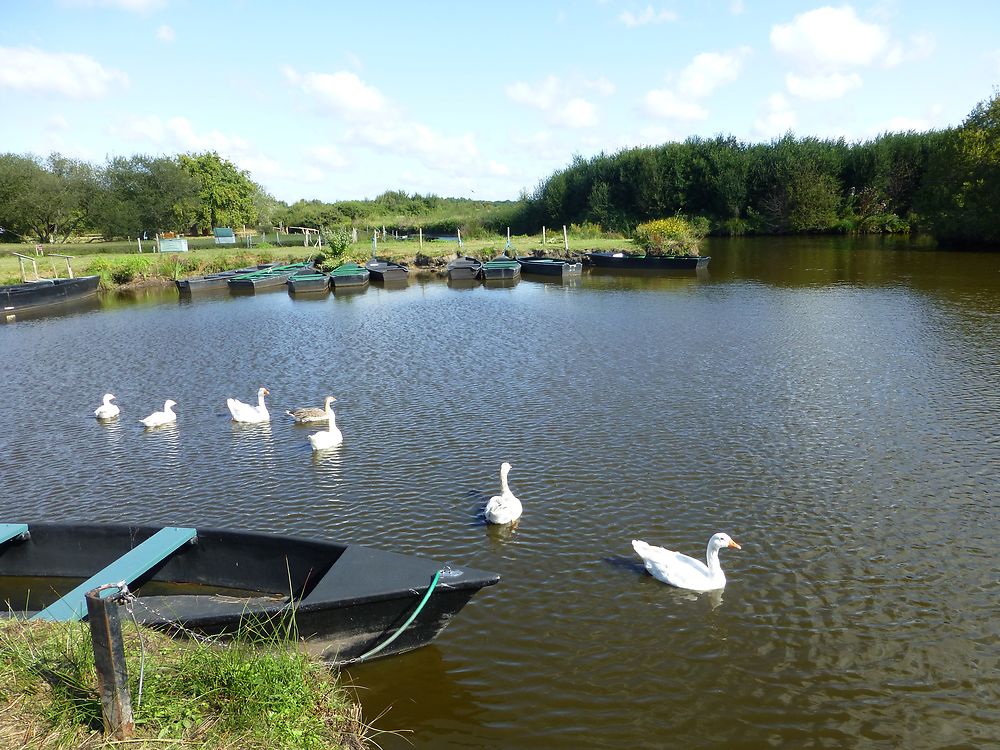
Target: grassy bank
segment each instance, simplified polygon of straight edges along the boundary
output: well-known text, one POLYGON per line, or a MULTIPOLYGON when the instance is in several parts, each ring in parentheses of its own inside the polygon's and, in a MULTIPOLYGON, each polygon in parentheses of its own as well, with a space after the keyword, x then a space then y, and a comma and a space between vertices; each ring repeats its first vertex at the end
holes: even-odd
MULTIPOLYGON (((215 246, 210 238, 193 238, 189 243, 189 253, 138 253, 134 243, 117 242, 44 246, 44 251, 71 255, 74 275, 100 274, 105 289, 157 280, 170 280, 273 261, 292 262, 314 257, 319 252, 329 253, 328 248, 304 247, 300 244, 261 244, 248 249, 237 246, 215 246)), ((377 244, 377 256, 400 262, 415 263, 422 255, 431 266, 442 266, 460 250, 457 242, 442 240, 418 242, 417 238, 402 240, 390 238, 377 244)), ((67 276, 65 259, 48 255, 34 256, 34 245, 0 245, 0 284, 17 283, 21 280, 18 259, 11 253, 16 252, 35 258, 41 277, 67 276)), ((560 256, 567 255, 562 236, 549 234, 543 245, 541 235, 511 237, 510 254, 527 255, 537 252, 560 256)), ((506 248, 506 237, 493 236, 463 242, 461 253, 485 259, 496 256, 506 248)), ((632 242, 621 239, 569 237, 569 254, 577 254, 592 250, 606 250, 630 247, 632 242)), ((350 245, 342 254, 327 258, 327 264, 345 260, 363 262, 371 257, 371 239, 366 239, 350 245)))
POLYGON ((367 748, 358 708, 329 669, 279 640, 242 637, 225 646, 171 639, 163 634, 123 622, 132 704, 136 727, 134 738, 126 743, 105 742, 101 732, 101 709, 88 624, 2 620, 0 628, 0 746, 33 750, 126 747, 142 750, 197 747, 206 750, 367 748), (139 664, 144 653, 143 686, 139 703, 139 664))

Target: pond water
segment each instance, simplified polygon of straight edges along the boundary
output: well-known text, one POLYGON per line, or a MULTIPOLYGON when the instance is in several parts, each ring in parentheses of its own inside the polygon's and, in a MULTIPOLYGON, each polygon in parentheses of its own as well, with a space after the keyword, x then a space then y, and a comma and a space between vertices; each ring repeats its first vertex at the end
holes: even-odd
POLYGON ((173 291, 102 299, 97 308, 0 325, 0 483, 5 521, 37 519, 232 526, 358 542, 497 571, 504 580, 476 596, 431 647, 353 668, 347 676, 377 729, 384 748, 525 748, 996 747, 1000 742, 1000 571, 995 547, 1000 527, 1000 254, 937 252, 877 241, 797 240, 711 241, 709 272, 650 276, 588 272, 572 285, 523 279, 514 286, 457 288, 436 280, 305 299, 278 292, 179 299, 173 291), (691 594, 664 586, 643 572, 629 544, 635 538, 700 556, 715 531, 726 531, 744 547, 722 553, 729 584, 722 593, 691 594), (332 393, 345 443, 334 455, 313 457, 305 429, 284 418, 283 409, 320 404, 332 393), (526 511, 517 530, 486 527, 478 516, 505 460, 526 511), (230 423, 225 398, 251 400, 260 385, 270 388, 271 424, 250 428, 230 423), (146 433, 137 422, 169 398, 177 401, 178 427, 146 433), (91 416, 106 391, 116 394, 124 416, 109 426, 91 416))

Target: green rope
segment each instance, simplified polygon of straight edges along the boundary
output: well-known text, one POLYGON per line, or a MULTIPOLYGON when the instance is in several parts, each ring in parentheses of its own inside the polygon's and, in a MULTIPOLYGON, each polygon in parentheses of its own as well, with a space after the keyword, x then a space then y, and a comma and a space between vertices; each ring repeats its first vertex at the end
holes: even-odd
POLYGON ((353 662, 360 662, 380 652, 398 638, 420 613, 429 599, 431 594, 436 586, 441 575, 442 570, 436 571, 426 592, 423 598, 415 610, 397 631, 385 641, 381 644, 358 657, 349 661, 353 662))

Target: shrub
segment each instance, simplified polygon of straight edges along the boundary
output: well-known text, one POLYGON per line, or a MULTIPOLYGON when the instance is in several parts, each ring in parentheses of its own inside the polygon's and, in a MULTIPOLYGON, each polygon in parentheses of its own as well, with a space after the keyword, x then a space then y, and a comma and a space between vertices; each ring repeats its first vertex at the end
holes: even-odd
POLYGON ((343 227, 323 227, 321 230, 321 236, 327 249, 326 251, 328 256, 342 256, 352 244, 352 236, 350 231, 343 227))
POLYGON ((675 216, 641 224, 634 230, 634 242, 649 254, 660 255, 695 256, 699 255, 698 243, 704 234, 703 228, 679 216, 675 216))

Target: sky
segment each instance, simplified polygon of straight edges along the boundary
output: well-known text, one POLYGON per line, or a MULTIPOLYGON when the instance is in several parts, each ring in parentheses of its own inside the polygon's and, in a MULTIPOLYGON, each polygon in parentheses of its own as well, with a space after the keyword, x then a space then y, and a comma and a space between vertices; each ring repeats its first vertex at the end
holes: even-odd
POLYGON ((577 158, 701 136, 731 135, 746 143, 766 142, 786 134, 864 141, 885 132, 922 131, 960 125, 977 103, 993 98, 1000 85, 1000 4, 989 0, 882 0, 839 4, 761 0, 450 0, 361 2, 272 0, 0 0, 0 151, 45 156, 53 152, 99 164, 116 155, 166 155, 213 150, 246 171, 273 196, 283 201, 369 199, 387 190, 486 200, 516 199, 577 158))

